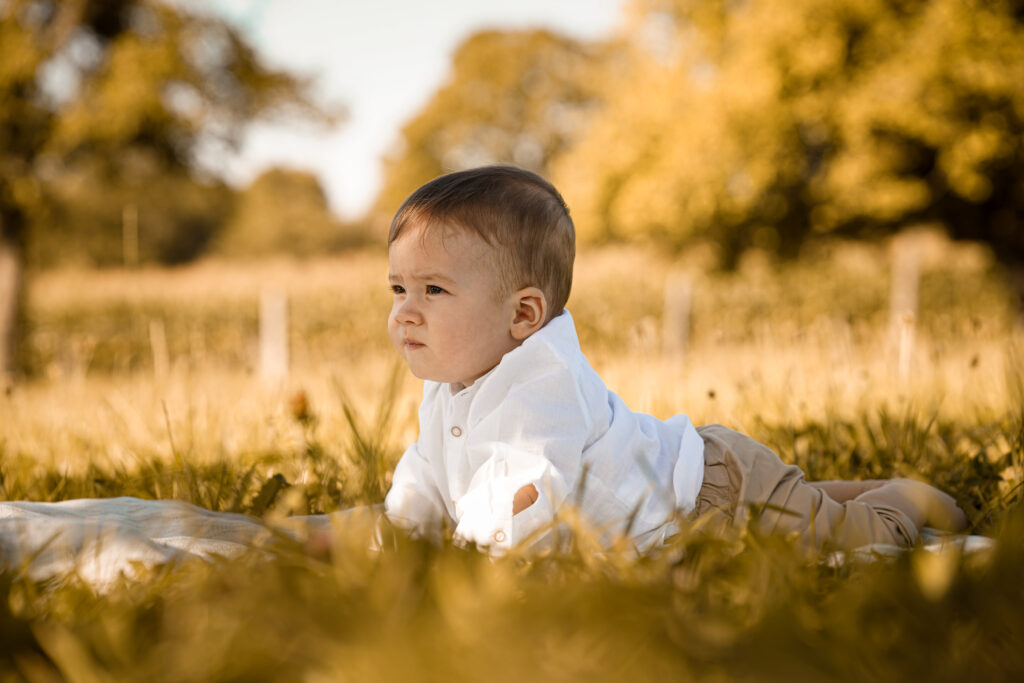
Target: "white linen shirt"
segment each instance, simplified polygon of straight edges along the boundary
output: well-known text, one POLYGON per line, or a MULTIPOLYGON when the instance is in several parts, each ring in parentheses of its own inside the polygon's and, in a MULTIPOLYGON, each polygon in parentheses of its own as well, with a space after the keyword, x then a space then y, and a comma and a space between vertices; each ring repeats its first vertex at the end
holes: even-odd
POLYGON ((563 504, 572 504, 605 544, 626 533, 641 550, 664 538, 675 510, 692 511, 703 479, 703 442, 688 417, 680 414, 666 421, 630 411, 617 395, 608 390, 581 352, 572 318, 566 310, 507 354, 496 367, 466 388, 426 380, 419 415, 420 438, 405 451, 397 466, 384 504, 387 515, 397 525, 421 535, 434 536, 445 522, 454 528, 455 539, 500 551, 513 547, 539 530, 544 537, 563 504), (533 483, 540 496, 532 505, 513 516, 513 496, 521 487, 533 483))

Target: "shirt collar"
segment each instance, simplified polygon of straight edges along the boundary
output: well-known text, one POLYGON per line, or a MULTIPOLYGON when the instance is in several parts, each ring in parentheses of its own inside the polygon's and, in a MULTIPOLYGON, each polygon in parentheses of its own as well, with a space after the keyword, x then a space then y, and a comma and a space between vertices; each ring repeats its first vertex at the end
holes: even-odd
POLYGON ((523 346, 534 344, 545 344, 559 350, 579 351, 579 344, 574 321, 568 310, 564 309, 560 314, 551 320, 539 330, 524 341, 523 346))
POLYGON ((567 308, 528 338, 518 347, 508 352, 497 365, 468 386, 452 383, 445 384, 451 397, 462 395, 468 397, 475 394, 480 385, 504 363, 506 358, 515 354, 524 352, 523 347, 529 347, 539 344, 543 344, 553 347, 557 350, 566 350, 579 351, 579 344, 573 319, 569 312, 567 308))

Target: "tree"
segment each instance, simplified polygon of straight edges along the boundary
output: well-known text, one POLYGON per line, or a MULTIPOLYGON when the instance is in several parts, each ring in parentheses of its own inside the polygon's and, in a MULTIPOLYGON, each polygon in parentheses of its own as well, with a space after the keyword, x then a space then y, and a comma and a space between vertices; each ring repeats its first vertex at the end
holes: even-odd
POLYGON ((355 239, 356 235, 344 233, 340 222, 331 214, 323 188, 316 176, 308 172, 279 168, 275 168, 264 172, 239 196, 234 213, 215 243, 217 251, 230 256, 253 257, 281 254, 308 256, 333 250, 355 239))
POLYGON ((633 0, 630 7, 628 68, 604 83, 611 95, 585 137, 553 165, 555 178, 576 212, 584 239, 655 239, 677 245, 704 240, 718 244, 727 265, 746 247, 757 246, 793 256, 805 241, 824 234, 880 235, 920 222, 940 222, 953 237, 987 241, 1007 263, 1024 264, 1024 19, 1020 1, 928 0, 748 0, 633 0))
POLYGON ((604 68, 609 46, 585 44, 544 30, 506 32, 485 31, 472 35, 456 50, 449 80, 403 129, 397 149, 385 159, 384 186, 376 201, 374 214, 377 224, 388 221, 401 202, 416 187, 443 173, 490 163, 513 163, 546 175, 549 162, 572 144, 588 114, 597 107, 599 87, 597 75, 604 68))
POLYGON ((150 262, 172 264, 189 261, 207 249, 210 241, 222 230, 236 203, 236 192, 222 181, 197 177, 191 168, 158 163, 146 149, 130 149, 119 154, 121 172, 111 175, 106 159, 80 160, 47 177, 45 183, 46 211, 37 213, 28 224, 26 244, 26 263, 32 268, 71 263, 91 267, 101 267, 150 262))
POLYGON ((61 203, 56 181, 74 174, 103 181, 102 188, 119 187, 130 195, 133 187, 151 188, 163 177, 179 183, 203 181, 195 153, 201 144, 233 145, 243 124, 257 116, 290 111, 327 119, 305 96, 305 82, 265 66, 236 30, 216 18, 191 16, 179 7, 155 0, 0 0, 0 177, 0 375, 13 376, 21 296, 22 265, 31 227, 45 225, 49 207, 61 203))

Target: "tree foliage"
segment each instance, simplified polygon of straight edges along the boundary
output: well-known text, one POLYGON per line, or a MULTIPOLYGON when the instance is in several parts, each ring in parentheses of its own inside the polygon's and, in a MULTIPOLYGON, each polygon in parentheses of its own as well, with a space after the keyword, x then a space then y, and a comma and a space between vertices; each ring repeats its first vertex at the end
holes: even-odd
POLYGON ((0 341, 0 381, 13 375, 20 316, 22 268, 27 243, 38 258, 49 261, 70 253, 84 261, 111 260, 126 206, 138 217, 138 255, 165 261, 187 260, 201 249, 225 214, 225 189, 202 172, 198 151, 234 145, 244 124, 257 116, 293 110, 325 119, 306 97, 304 81, 267 67, 233 28, 216 18, 190 15, 178 6, 159 0, 0 0, 0 341))
POLYGON ((340 221, 331 214, 325 193, 317 177, 310 172, 279 168, 275 168, 261 173, 239 196, 233 214, 215 243, 216 250, 225 255, 251 257, 285 254, 308 256, 333 250, 354 244, 359 237, 350 230, 346 231, 340 221))
POLYGON ((483 31, 472 36, 456 49, 449 79, 420 112, 403 127, 397 148, 385 159, 385 183, 375 205, 377 222, 389 220, 403 199, 415 188, 440 174, 484 164, 506 162, 547 174, 551 160, 572 145, 587 115, 597 106, 607 46, 586 44, 543 30, 521 31, 483 31))
POLYGON ((196 178, 187 167, 159 164, 145 149, 132 149, 120 153, 118 174, 111 173, 105 160, 80 161, 46 180, 46 207, 33 216, 28 229, 26 259, 29 264, 39 267, 70 263, 88 266, 115 266, 135 263, 181 263, 191 259, 208 248, 209 241, 221 230, 235 203, 235 191, 222 182, 196 178), (134 256, 125 254, 124 233, 127 221, 131 221, 137 236, 134 256), (124 173, 127 168, 135 169, 133 173, 124 173))
POLYGON ((483 163, 510 161, 549 175, 567 197, 583 241, 652 241, 678 247, 697 242, 714 243, 727 266, 750 246, 794 256, 807 241, 823 235, 877 237, 920 223, 941 223, 953 237, 986 241, 1008 262, 1024 262, 1024 5, 1018 0, 630 0, 618 41, 589 47, 542 32, 482 33, 465 42, 455 57, 451 79, 404 129, 398 152, 390 158, 378 208, 385 216, 417 185, 442 172, 483 163))
POLYGON ((679 244, 702 238, 718 243, 728 260, 750 245, 794 253, 807 238, 826 233, 877 234, 922 221, 942 222, 954 236, 990 241, 1000 251, 1024 260, 1024 88, 1024 11, 1019 2, 956 0, 764 0, 732 1, 634 0, 630 6, 628 69, 606 84, 613 93, 586 136, 556 163, 555 177, 577 213, 582 234, 594 240, 656 238, 679 244))
MULTIPOLYGON (((190 15, 174 5, 154 0, 4 0, 0 5, 0 207, 3 239, 20 244, 30 237, 42 242, 32 253, 53 256, 62 241, 45 234, 57 224, 64 238, 82 239, 87 251, 119 240, 123 203, 138 205, 142 255, 169 262, 194 256, 224 217, 224 188, 204 173, 196 152, 234 145, 244 123, 257 116, 293 108, 316 116, 318 112, 303 95, 304 82, 266 67, 234 29, 218 19, 190 15)), ((93 260, 110 260, 110 250, 103 247, 93 260)))

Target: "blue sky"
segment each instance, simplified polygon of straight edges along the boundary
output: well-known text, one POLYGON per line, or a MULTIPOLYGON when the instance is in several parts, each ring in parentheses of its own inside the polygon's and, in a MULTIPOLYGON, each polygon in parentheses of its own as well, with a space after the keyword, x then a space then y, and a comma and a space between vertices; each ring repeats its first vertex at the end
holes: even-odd
POLYGON ((319 99, 345 105, 349 117, 333 131, 286 123, 256 124, 247 132, 241 153, 232 158, 206 159, 231 181, 242 185, 271 164, 310 169, 319 174, 334 210, 344 216, 355 217, 368 207, 380 184, 379 157, 393 144, 401 125, 415 113, 446 78, 452 52, 468 35, 482 28, 547 27, 585 40, 607 37, 620 23, 623 0, 516 0, 512 2, 491 2, 484 0, 263 0, 177 0, 182 5, 216 11, 238 24, 272 64, 315 76, 319 99))

